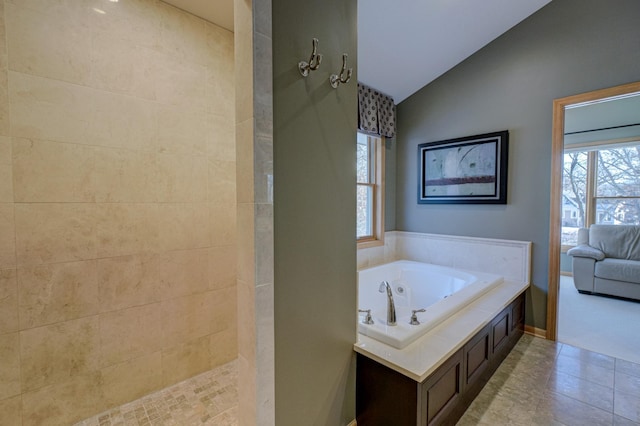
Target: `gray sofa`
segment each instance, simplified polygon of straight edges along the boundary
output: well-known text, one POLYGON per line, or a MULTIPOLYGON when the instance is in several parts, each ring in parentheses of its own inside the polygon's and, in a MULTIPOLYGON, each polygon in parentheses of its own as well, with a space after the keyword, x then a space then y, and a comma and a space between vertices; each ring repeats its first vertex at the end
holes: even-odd
POLYGON ((580 293, 597 294, 640 300, 640 226, 628 225, 593 225, 588 229, 580 229, 578 236, 578 245, 566 253, 572 257, 574 285, 580 293))

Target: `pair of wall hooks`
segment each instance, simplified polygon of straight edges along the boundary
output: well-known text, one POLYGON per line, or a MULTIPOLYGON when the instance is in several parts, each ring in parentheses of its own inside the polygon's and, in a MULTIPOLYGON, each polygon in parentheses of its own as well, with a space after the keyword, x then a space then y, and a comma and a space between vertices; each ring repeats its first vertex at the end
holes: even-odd
MULTIPOLYGON (((302 61, 297 64, 300 72, 303 77, 307 77, 311 71, 314 71, 318 69, 322 60, 322 54, 317 53, 318 42, 318 38, 312 38, 312 52, 309 61, 302 61)), ((339 74, 331 74, 329 80, 331 85, 335 90, 340 84, 349 82, 351 78, 353 70, 352 68, 347 68, 347 59, 348 55, 345 53, 342 57, 342 67, 339 74)))

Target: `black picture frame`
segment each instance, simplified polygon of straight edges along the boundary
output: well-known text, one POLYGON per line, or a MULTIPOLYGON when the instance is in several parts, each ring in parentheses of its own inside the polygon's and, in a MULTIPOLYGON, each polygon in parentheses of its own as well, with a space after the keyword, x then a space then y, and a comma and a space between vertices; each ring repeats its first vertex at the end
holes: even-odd
POLYGON ((418 144, 418 204, 507 204, 507 179, 509 134, 508 130, 440 141, 418 144))

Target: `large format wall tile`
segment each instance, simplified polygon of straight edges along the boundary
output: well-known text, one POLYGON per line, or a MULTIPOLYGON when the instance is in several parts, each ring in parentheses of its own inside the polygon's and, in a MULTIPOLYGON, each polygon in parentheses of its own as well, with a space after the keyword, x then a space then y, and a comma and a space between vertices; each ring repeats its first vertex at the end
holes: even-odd
POLYGON ((103 381, 100 372, 93 372, 77 376, 69 380, 56 383, 52 385, 28 392, 23 393, 23 426, 38 426, 46 424, 54 424, 58 425, 71 424, 88 417, 107 408, 106 402, 103 393, 103 381))
POLYGON ((24 267, 18 270, 19 307, 20 317, 20 329, 23 330, 48 324, 94 315, 98 313, 98 285, 96 277, 96 263, 92 260, 78 262, 58 263, 24 267))
MULTIPOLYGON (((155 50, 161 49, 159 36, 161 24, 159 11, 157 5, 162 2, 143 0, 123 1, 117 2, 104 0, 99 2, 99 7, 93 8, 97 2, 86 2, 90 6, 90 15, 88 19, 92 26, 94 34, 111 37, 115 44, 131 44, 155 50), (97 12, 96 8, 104 12, 104 13, 97 12)), ((74 3, 84 3, 82 2, 70 2, 74 3)))
POLYGON ((72 378, 100 369, 100 341, 98 316, 84 318, 26 330, 20 333, 20 339, 22 366, 22 382, 23 390, 32 390, 57 383, 62 383, 72 378))
POLYGON ((209 287, 209 249, 193 249, 191 250, 181 250, 162 253, 156 256, 156 271, 158 275, 158 280, 164 300, 171 299, 177 297, 190 295, 207 291, 209 287))
POLYGON ((20 265, 71 261, 91 259, 96 258, 96 205, 71 203, 41 203, 35 204, 15 204, 16 249, 18 261, 20 265))
POLYGON ((95 166, 93 170, 93 194, 97 202, 114 203, 139 203, 144 202, 149 203, 157 201, 159 189, 156 157, 145 152, 140 152, 117 148, 95 147, 95 166))
POLYGON ((97 314, 99 305, 96 271, 96 261, 86 261, 40 265, 20 268, 18 272, 20 327, 23 330, 35 327, 97 314))
POLYGON ((221 200, 209 203, 211 223, 211 244, 214 246, 221 246, 233 244, 235 243, 237 235, 236 228, 237 218, 237 208, 235 202, 221 200))
POLYGON ((0 268, 14 267, 16 264, 16 240, 15 233, 16 227, 14 217, 14 205, 11 203, 0 203, 0 234, 4 238, 0 238, 0 268))
POLYGON ((219 247, 213 247, 210 249, 209 270, 209 277, 210 289, 219 289, 229 287, 235 287, 236 274, 237 268, 237 246, 221 246, 219 247))
POLYGON ((159 202, 186 203, 194 203, 207 201, 207 162, 204 156, 198 157, 190 155, 170 154, 160 154, 157 156, 158 168, 158 181, 160 197, 159 202))
POLYGON ((0 334, 0 358, 3 362, 0 362, 0 400, 21 394, 20 364, 19 335, 17 332, 8 334, 0 334))
POLYGON ((211 129, 214 118, 201 111, 187 110, 177 106, 160 104, 158 108, 158 151, 164 153, 175 153, 182 154, 199 155, 207 153, 207 149, 208 139, 213 132, 211 129))
MULTIPOLYGON (((203 248, 211 246, 211 224, 209 218, 209 212, 207 203, 169 204, 158 204, 158 217, 159 247, 164 251, 203 248)), ((215 221, 222 222, 226 227, 235 226, 233 221, 231 221, 223 214, 214 218, 215 221)))
POLYGON ((22 397, 20 395, 4 400, 0 400, 0 416, 2 426, 22 425, 22 397))
POLYGON ((100 332, 102 363, 104 367, 158 351, 162 348, 162 325, 160 304, 156 303, 137 307, 128 308, 123 310, 100 314, 100 332))
POLYGON ((156 94, 155 73, 156 53, 152 50, 134 43, 114 42, 112 34, 104 32, 93 37, 93 49, 91 57, 91 67, 92 71, 90 85, 95 88, 151 100, 155 99, 156 94))
POLYGON ((13 173, 15 185, 15 202, 92 202, 96 199, 94 177, 96 151, 94 147, 64 143, 44 141, 32 139, 13 138, 13 173))
POLYGON ((0 135, 9 135, 9 113, 7 77, 8 65, 8 61, 6 43, 6 29, 4 15, 5 17, 5 6, 4 1, 0 1, 0 135))
POLYGON ((79 84, 85 84, 89 81, 91 64, 91 28, 84 22, 79 20, 65 19, 64 24, 39 10, 7 5, 5 13, 7 24, 7 38, 9 54, 9 68, 14 71, 57 79, 79 84))
POLYGON ((210 62, 210 52, 208 51, 206 21, 193 15, 187 14, 177 14, 174 7, 164 3, 160 3, 159 7, 161 27, 160 34, 160 43, 163 52, 181 62, 188 61, 207 66, 210 62))
POLYGON ((231 203, 235 204, 236 198, 236 182, 235 178, 236 172, 236 161, 217 160, 209 157, 208 179, 209 183, 208 187, 209 195, 208 201, 216 203, 231 203))
POLYGON ((190 111, 198 111, 205 112, 211 109, 209 106, 210 102, 205 91, 202 86, 206 81, 206 66, 194 63, 178 61, 175 56, 160 56, 157 71, 156 99, 161 103, 178 106, 190 111))
POLYGON ((158 249, 158 226, 157 214, 158 206, 154 204, 144 203, 119 204, 99 204, 97 216, 97 242, 96 255, 101 258, 149 252, 158 249))
POLYGON ((162 297, 162 291, 158 269, 157 256, 148 254, 137 254, 125 256, 106 258, 97 260, 97 277, 99 288, 100 311, 107 312, 160 301, 162 297))
POLYGON ((12 166, 11 153, 12 149, 10 137, 0 136, 0 202, 5 203, 10 203, 14 201, 13 175, 12 166))
POLYGON ((95 90, 91 90, 93 106, 91 113, 91 133, 85 143, 96 145, 148 151, 155 149, 157 137, 157 103, 147 100, 124 95, 95 90))
POLYGON ((216 290, 209 292, 207 296, 207 314, 210 320, 210 332, 216 333, 230 328, 234 326, 237 310, 237 292, 236 288, 230 287, 224 289, 216 290))
POLYGON ((9 71, 8 81, 9 89, 9 101, 12 136, 68 142, 89 144, 95 91, 88 88, 64 82, 9 71))
POLYGON ((207 120, 210 126, 207 130, 207 146, 209 157, 219 160, 236 161, 236 149, 235 126, 232 120, 225 117, 210 114, 207 120))
POLYGON ((202 313, 209 312, 211 308, 210 303, 209 293, 201 293, 168 300, 162 302, 162 317, 163 347, 168 348, 211 334, 211 321, 209 315, 202 313))
POLYGON ((0 269, 0 334, 16 331, 19 329, 18 302, 18 294, 16 274, 16 269, 0 269))
POLYGON ((207 370, 211 368, 209 349, 209 337, 204 337, 163 350, 162 354, 163 380, 164 385, 172 384, 207 370))
POLYGON ((134 358, 118 364, 107 367, 102 370, 102 375, 104 383, 104 396, 108 406, 116 406, 134 400, 150 393, 162 387, 162 360, 160 351, 137 358, 134 358))
MULTIPOLYGON (((8 58, 6 52, 0 54, 0 135, 9 135, 9 129, 10 125, 9 120, 9 104, 8 81, 8 58)), ((0 18, 0 31, 2 31, 2 21, 0 18)), ((0 43, 2 43, 2 34, 0 34, 0 43)), ((0 50, 2 50, 1 46, 0 50)))
POLYGON ((226 330, 210 335, 210 350, 212 367, 215 367, 231 361, 238 357, 237 329, 235 326, 226 330))

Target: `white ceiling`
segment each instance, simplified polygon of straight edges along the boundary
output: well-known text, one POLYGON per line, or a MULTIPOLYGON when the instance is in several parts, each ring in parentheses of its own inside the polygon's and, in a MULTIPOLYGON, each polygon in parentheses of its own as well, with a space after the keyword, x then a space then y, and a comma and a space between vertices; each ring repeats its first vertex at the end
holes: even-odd
MULTIPOLYGON (((452 68, 552 0, 367 0, 366 0, 358 0, 358 80, 393 97, 397 104, 452 68)), ((233 0, 163 0, 228 29, 233 29, 233 0)))

